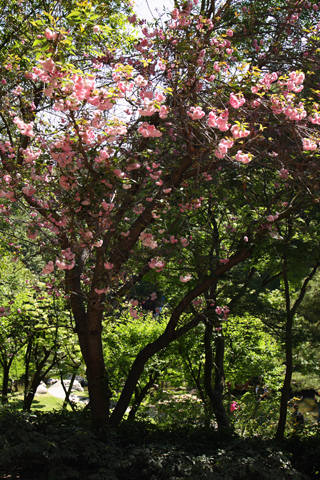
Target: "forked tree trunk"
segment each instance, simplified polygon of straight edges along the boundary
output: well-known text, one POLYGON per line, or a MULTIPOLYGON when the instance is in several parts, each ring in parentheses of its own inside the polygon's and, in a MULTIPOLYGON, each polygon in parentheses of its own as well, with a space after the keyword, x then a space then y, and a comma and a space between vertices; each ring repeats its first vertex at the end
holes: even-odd
POLYGON ((73 402, 70 400, 70 396, 76 375, 76 373, 73 373, 67 390, 64 383, 62 370, 61 372, 60 370, 60 375, 61 385, 64 391, 65 395, 65 398, 62 409, 66 409, 68 404, 69 404, 72 410, 75 411, 75 407, 73 402))
POLYGON ((51 351, 49 351, 44 348, 44 355, 41 361, 37 365, 36 371, 32 380, 30 388, 29 389, 29 384, 27 390, 25 392, 23 406, 23 410, 30 411, 33 400, 37 389, 40 384, 44 379, 48 373, 52 368, 56 362, 56 353, 54 353, 53 359, 44 371, 43 369, 47 362, 47 361, 51 354, 51 351))

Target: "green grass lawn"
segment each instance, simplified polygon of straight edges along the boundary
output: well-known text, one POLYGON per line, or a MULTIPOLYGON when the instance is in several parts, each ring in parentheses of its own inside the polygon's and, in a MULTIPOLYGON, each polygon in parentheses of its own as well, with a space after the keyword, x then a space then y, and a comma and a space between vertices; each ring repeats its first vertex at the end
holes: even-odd
MULTIPOLYGON (((47 411, 57 410, 61 409, 64 401, 63 399, 53 396, 48 393, 46 394, 41 394, 35 395, 32 405, 31 410, 39 410, 43 412, 49 412, 47 411)), ((22 410, 23 400, 23 394, 19 393, 13 393, 8 396, 10 405, 16 407, 18 410, 22 410)), ((88 392, 81 392, 81 396, 88 397, 88 392)), ((67 407, 68 410, 72 410, 69 404, 67 407)), ((78 402, 78 406, 85 405, 78 402)))

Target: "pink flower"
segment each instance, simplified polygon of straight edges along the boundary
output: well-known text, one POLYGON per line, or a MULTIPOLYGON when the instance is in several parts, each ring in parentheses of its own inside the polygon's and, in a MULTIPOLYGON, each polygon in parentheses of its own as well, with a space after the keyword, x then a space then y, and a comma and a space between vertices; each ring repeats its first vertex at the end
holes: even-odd
POLYGON ((217 127, 216 115, 214 111, 213 111, 209 113, 208 125, 211 127, 217 127))
POLYGON ((156 272, 161 272, 165 266, 166 262, 161 260, 157 257, 155 260, 155 258, 151 259, 148 263, 151 269, 156 269, 156 272))
POLYGON ((201 107, 192 107, 189 109, 191 110, 186 113, 192 118, 190 119, 194 120, 201 119, 205 114, 206 113, 202 111, 201 107))
POLYGON ((133 24, 136 23, 137 19, 137 17, 135 14, 129 17, 128 18, 129 23, 133 24))
POLYGON ((43 268, 41 273, 44 275, 51 273, 54 269, 54 265, 52 261, 49 261, 47 265, 43 268))
POLYGON ((233 93, 231 93, 230 96, 230 103, 233 108, 239 108, 245 103, 245 99, 241 94, 237 95, 236 95, 233 93))
POLYGON ((234 138, 243 138, 247 137, 250 133, 250 131, 248 130, 243 129, 238 125, 233 125, 231 128, 232 136, 233 134, 234 138))
POLYGON ((234 36, 233 35, 233 31, 230 29, 229 28, 226 32, 226 34, 230 37, 234 36))
POLYGON ((317 144, 313 141, 310 139, 303 138, 303 150, 308 150, 313 151, 317 149, 317 144))
POLYGON ((280 178, 281 178, 285 180, 288 178, 289 174, 288 170, 287 170, 283 168, 279 171, 279 174, 280 178))
POLYGON ((239 150, 236 155, 235 159, 238 161, 243 163, 246 164, 250 163, 251 160, 249 154, 243 154, 241 150, 239 150))
POLYGON ((95 292, 99 295, 104 294, 102 293, 107 293, 109 291, 109 287, 107 288, 99 289, 95 289, 95 292))
POLYGON ((222 131, 226 131, 230 128, 230 124, 227 123, 228 119, 228 114, 229 116, 228 110, 225 110, 216 120, 217 125, 219 130, 222 131))
POLYGON ((163 104, 160 108, 160 110, 159 115, 161 119, 163 119, 167 118, 169 111, 168 107, 164 105, 163 104))
POLYGON ((37 230, 33 231, 32 230, 28 230, 27 233, 27 237, 30 239, 36 239, 38 235, 38 231, 37 230))
POLYGON ((190 274, 188 274, 184 276, 180 276, 180 280, 182 283, 186 283, 190 281, 192 279, 192 275, 190 274))
POLYGON ((45 36, 47 40, 56 40, 57 36, 57 33, 53 32, 48 28, 46 28, 45 32, 45 36))
POLYGON ((104 265, 105 269, 110 270, 114 267, 114 264, 110 263, 111 262, 108 262, 104 263, 104 265))
POLYGON ((142 136, 146 138, 149 137, 161 137, 162 135, 162 133, 158 130, 156 129, 154 125, 150 125, 146 123, 142 123, 144 124, 138 128, 138 132, 143 135, 142 136))
POLYGON ((98 33, 100 31, 100 27, 97 25, 96 24, 93 28, 93 32, 96 33, 98 33))
POLYGON ((236 403, 238 402, 232 401, 230 405, 230 412, 232 412, 239 409, 239 405, 236 403))

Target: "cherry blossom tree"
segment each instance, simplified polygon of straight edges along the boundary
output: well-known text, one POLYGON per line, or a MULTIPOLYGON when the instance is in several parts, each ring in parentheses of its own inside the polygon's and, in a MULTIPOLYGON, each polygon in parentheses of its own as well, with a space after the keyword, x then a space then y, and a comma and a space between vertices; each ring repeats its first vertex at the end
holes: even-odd
MULTIPOLYGON (((87 369, 93 426, 117 425, 122 418, 146 361, 154 354, 214 313, 222 317, 227 314, 222 305, 215 305, 211 295, 220 277, 250 256, 261 238, 278 237, 274 221, 280 222, 294 211, 306 208, 318 198, 318 169, 319 123, 317 91, 305 100, 302 89, 313 72, 287 68, 285 72, 268 62, 254 56, 247 58, 238 44, 243 36, 242 22, 252 22, 251 10, 240 4, 223 3, 214 11, 212 2, 207 13, 193 2, 180 5, 171 12, 171 18, 148 27, 131 15, 129 23, 139 35, 132 49, 116 47, 93 49, 91 42, 76 42, 64 24, 48 17, 50 24, 35 23, 34 56, 24 69, 18 58, 9 59, 3 70, 1 161, 1 197, 28 212, 27 236, 40 246, 45 264, 42 271, 50 295, 64 295, 72 311, 81 349, 87 369), (173 298, 165 331, 141 350, 133 364, 117 406, 109 420, 110 387, 103 357, 101 334, 104 321, 121 302, 128 301, 127 293, 140 281, 151 274, 175 277, 173 298), (196 243, 186 220, 202 209, 218 205, 224 208, 226 223, 221 222, 228 248, 212 248, 210 266, 197 276, 196 266, 178 261, 196 243), (248 207, 251 215, 234 216, 234 206, 230 205, 233 183, 238 188, 239 212, 248 207), (230 20, 230 11, 238 14, 230 20), (193 301, 202 300, 195 308, 193 301)), ((94 43, 105 45, 110 34, 109 26, 93 21, 86 26, 94 43)), ((317 10, 312 9, 310 30, 303 43, 314 46, 318 41, 319 24, 313 20, 317 10)), ((299 7, 290 4, 284 11, 284 22, 290 28, 299 7)), ((141 315, 136 300, 127 305, 133 319, 141 315)), ((268 6, 268 16, 278 15, 276 3, 268 6)), ((83 14, 71 11, 69 18, 77 20, 83 14)))

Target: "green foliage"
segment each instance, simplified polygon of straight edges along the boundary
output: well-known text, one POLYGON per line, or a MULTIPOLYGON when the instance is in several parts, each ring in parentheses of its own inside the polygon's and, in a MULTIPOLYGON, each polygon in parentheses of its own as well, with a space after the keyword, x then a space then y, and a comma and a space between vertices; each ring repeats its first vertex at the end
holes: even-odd
POLYGON ((231 382, 233 389, 236 384, 242 384, 255 377, 262 376, 261 383, 267 385, 270 390, 278 390, 281 385, 283 371, 283 367, 279 361, 279 357, 281 357, 281 349, 279 344, 275 338, 268 332, 265 326, 258 318, 254 318, 246 315, 242 317, 238 316, 230 317, 224 326, 224 332, 226 345, 225 368, 225 373, 227 382, 231 382))
MULTIPOLYGON (((117 390, 121 388, 131 366, 139 351, 149 343, 153 341, 164 331, 165 323, 160 317, 155 318, 147 314, 139 319, 133 319, 128 315, 123 314, 121 318, 114 322, 108 322, 103 331, 103 335, 105 362, 108 367, 112 388, 117 390)), ((142 376, 140 382, 142 384, 146 383, 150 376, 156 373, 160 375, 165 372, 169 365, 170 359, 166 353, 165 349, 160 354, 153 357, 146 365, 142 376)))

